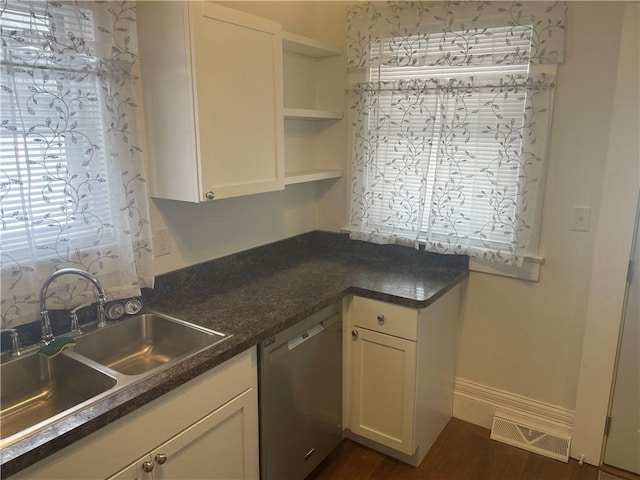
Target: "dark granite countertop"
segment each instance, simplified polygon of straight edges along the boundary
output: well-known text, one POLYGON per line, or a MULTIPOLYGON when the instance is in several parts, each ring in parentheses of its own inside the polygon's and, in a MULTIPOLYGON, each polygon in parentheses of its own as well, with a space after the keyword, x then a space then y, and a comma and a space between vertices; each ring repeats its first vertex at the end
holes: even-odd
POLYGON ((464 256, 445 256, 394 245, 379 245, 349 240, 346 235, 323 232, 313 232, 252 249, 157 277, 155 288, 144 293, 147 308, 232 335, 232 337, 178 364, 125 389, 2 450, 1 475, 5 478, 67 446, 279 332, 347 295, 353 294, 416 308, 424 308, 468 276, 468 258, 464 256))

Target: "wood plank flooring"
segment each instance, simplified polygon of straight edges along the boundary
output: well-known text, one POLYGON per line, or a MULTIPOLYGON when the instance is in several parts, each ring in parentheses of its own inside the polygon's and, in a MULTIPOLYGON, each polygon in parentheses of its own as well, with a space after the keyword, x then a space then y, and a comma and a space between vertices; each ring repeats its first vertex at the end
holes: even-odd
POLYGON ((581 480, 598 480, 598 468, 588 465, 579 465, 577 461, 571 459, 568 464, 513 447, 491 440, 489 430, 471 424, 457 419, 452 419, 443 431, 419 467, 415 468, 349 440, 344 440, 338 448, 309 476, 307 480, 376 480, 380 479, 399 480, 581 480))

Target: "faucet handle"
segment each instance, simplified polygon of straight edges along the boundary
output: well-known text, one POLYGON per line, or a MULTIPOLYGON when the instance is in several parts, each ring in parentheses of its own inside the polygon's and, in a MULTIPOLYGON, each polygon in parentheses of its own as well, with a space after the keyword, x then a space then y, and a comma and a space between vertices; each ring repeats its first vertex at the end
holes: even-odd
POLYGON ((102 328, 107 326, 104 304, 103 302, 98 302, 97 309, 97 313, 98 319, 97 328, 102 328))
POLYGON ((107 326, 105 314, 105 305, 107 301, 107 296, 106 292, 101 291, 98 295, 97 315, 98 319, 97 328, 102 328, 107 326))
POLYGON ((77 314, 78 311, 84 308, 89 307, 93 304, 90 303, 85 303, 74 308, 70 310, 71 332, 69 333, 79 335, 83 333, 79 325, 79 322, 77 314))
POLYGON ((42 343, 47 344, 51 342, 54 338, 52 331, 49 314, 48 310, 42 310, 41 313, 41 318, 42 322, 41 327, 41 339, 42 343))
POLYGON ((20 356, 22 352, 18 331, 14 328, 0 329, 0 333, 9 333, 11 340, 11 345, 12 343, 11 349, 10 356, 15 357, 20 356))

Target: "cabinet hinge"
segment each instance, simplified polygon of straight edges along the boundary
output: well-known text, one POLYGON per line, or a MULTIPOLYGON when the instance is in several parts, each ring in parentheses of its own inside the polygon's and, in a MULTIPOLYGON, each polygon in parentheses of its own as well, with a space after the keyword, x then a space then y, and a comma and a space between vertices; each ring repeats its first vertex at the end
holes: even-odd
POLYGON ((610 432, 612 418, 611 416, 607 416, 606 418, 605 427, 605 436, 609 436, 610 432))
POLYGON ((629 260, 627 276, 627 284, 631 284, 633 280, 634 273, 635 267, 635 260, 629 260))

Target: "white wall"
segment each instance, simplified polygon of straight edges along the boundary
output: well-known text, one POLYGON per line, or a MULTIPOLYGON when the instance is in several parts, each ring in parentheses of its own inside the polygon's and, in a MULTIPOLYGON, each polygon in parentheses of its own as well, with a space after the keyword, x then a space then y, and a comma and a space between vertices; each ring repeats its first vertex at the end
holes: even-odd
POLYGON ((568 2, 566 62, 559 66, 540 245, 540 252, 545 258, 540 281, 533 283, 472 272, 463 309, 463 322, 457 376, 461 378, 569 410, 574 410, 590 281, 595 234, 600 203, 600 186, 605 166, 616 79, 616 71, 624 5, 619 2, 568 2), (589 206, 593 209, 591 230, 587 233, 570 231, 574 206, 589 206))
POLYGON ((302 184, 288 187, 285 191, 227 199, 200 204, 152 199, 151 212, 151 222, 154 233, 159 229, 168 228, 172 241, 172 254, 155 258, 154 268, 156 275, 289 237, 315 229, 316 191, 312 185, 302 184))

